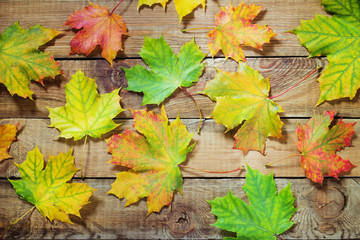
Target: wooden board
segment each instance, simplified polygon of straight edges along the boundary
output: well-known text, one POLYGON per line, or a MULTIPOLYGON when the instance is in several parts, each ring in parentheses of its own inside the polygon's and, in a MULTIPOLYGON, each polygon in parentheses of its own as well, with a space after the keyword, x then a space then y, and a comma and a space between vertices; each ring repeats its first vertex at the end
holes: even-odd
MULTIPOLYGON (((47 79, 44 86, 33 81, 30 87, 35 93, 35 101, 14 96, 10 96, 4 86, 0 85, 0 100, 1 104, 0 118, 47 118, 49 113, 46 107, 56 107, 65 105, 65 98, 64 85, 70 80, 72 75, 80 69, 89 77, 96 79, 99 91, 102 94, 120 87, 127 87, 127 82, 121 67, 129 68, 138 64, 145 65, 141 60, 128 59, 115 62, 113 68, 104 60, 64 60, 60 61, 61 68, 64 73, 55 79, 47 79)), ((284 118, 305 117, 311 117, 315 112, 319 113, 325 111, 337 111, 338 117, 355 117, 360 118, 360 103, 358 95, 351 101, 343 99, 327 102, 315 107, 320 94, 319 84, 316 80, 320 73, 316 73, 295 88, 280 97, 274 99, 285 111, 279 115, 284 118)), ((290 58, 257 58, 248 60, 248 65, 257 70, 266 78, 270 77, 271 95, 275 96, 293 86, 319 66, 323 68, 327 65, 326 59, 290 58)), ((205 95, 198 94, 198 92, 203 91, 207 82, 213 79, 217 73, 216 69, 232 72, 238 71, 238 64, 232 60, 216 59, 205 59, 205 70, 198 82, 194 86, 187 88, 188 92, 193 95, 200 107, 204 117, 209 118, 215 106, 215 102, 205 95)), ((174 118, 180 113, 181 118, 199 118, 198 110, 192 100, 178 89, 168 98, 164 102, 169 118, 174 118)), ((120 94, 121 98, 121 104, 123 108, 142 109, 146 107, 152 110, 158 109, 158 105, 141 106, 143 97, 141 93, 132 92, 122 89, 120 94)), ((118 118, 132 118, 131 112, 127 110, 119 115, 118 118)))
MULTIPOLYGON (((301 168, 299 152, 296 147, 297 137, 295 132, 297 121, 301 124, 306 124, 307 119, 284 119, 285 125, 283 128, 283 134, 286 141, 270 138, 266 144, 266 155, 253 151, 244 156, 240 150, 232 149, 234 142, 233 136, 235 132, 233 131, 224 134, 225 128, 216 124, 213 120, 206 120, 203 124, 201 135, 195 134, 192 140, 197 143, 194 149, 187 157, 187 161, 183 164, 186 166, 215 171, 226 171, 238 168, 247 164, 252 167, 260 170, 262 173, 267 174, 273 171, 276 177, 304 177, 304 170, 301 168), (266 164, 291 155, 298 155, 273 165, 272 167, 264 168, 266 164)), ((77 166, 80 166, 80 162, 83 145, 83 140, 75 142, 71 139, 58 139, 59 132, 57 129, 46 127, 50 124, 50 120, 20 119, 11 119, 2 122, 16 124, 20 121, 21 125, 18 137, 19 141, 12 144, 10 154, 15 158, 0 162, 0 177, 19 177, 19 173, 13 162, 20 163, 24 161, 28 151, 30 151, 37 145, 47 160, 49 154, 56 155, 62 152, 67 152, 72 148, 76 160, 77 166)), ((106 143, 101 139, 89 139, 85 152, 85 176, 92 178, 115 177, 115 174, 121 170, 121 168, 107 162, 111 159, 111 155, 107 151, 106 143)), ((245 176, 246 171, 225 174, 213 173, 205 173, 186 168, 182 169, 183 177, 234 177, 245 176)), ((359 152, 357 147, 349 147, 339 153, 343 158, 348 159, 355 165, 360 165, 359 152)), ((105 139, 111 136, 115 133, 120 133, 127 129, 135 131, 132 120, 117 121, 123 124, 115 130, 103 136, 105 139)), ((189 132, 196 132, 198 121, 197 119, 182 119, 183 123, 187 125, 189 132)), ((348 173, 340 176, 360 176, 360 168, 354 168, 348 173)), ((354 146, 360 146, 360 139, 354 136, 353 141, 354 146)), ((356 123, 355 128, 356 132, 360 131, 360 125, 356 123)), ((344 120, 346 122, 354 122, 356 119, 344 120)), ((76 176, 80 177, 80 172, 76 176)))
MULTIPOLYGON (((182 29, 209 26, 215 26, 214 14, 219 12, 219 6, 224 6, 228 4, 228 0, 207 1, 206 10, 199 8, 192 14, 188 15, 180 25, 173 1, 168 4, 165 11, 160 6, 148 7, 142 7, 137 11, 137 0, 131 1, 127 0, 122 3, 116 13, 122 16, 127 26, 130 36, 124 40, 124 52, 117 55, 122 58, 131 57, 137 57, 143 43, 144 35, 154 38, 163 36, 173 48, 174 52, 179 52, 182 43, 190 41, 196 35, 196 42, 205 53, 208 39, 206 35, 210 29, 192 31, 185 33, 181 32, 182 29)), ((69 43, 75 33, 69 26, 63 26, 69 16, 75 11, 80 10, 88 5, 88 1, 70 0, 55 1, 51 0, 31 0, 24 5, 24 1, 18 0, 0 0, 0 32, 17 21, 24 27, 28 28, 33 25, 40 24, 45 27, 62 30, 63 34, 46 46, 47 51, 54 52, 56 58, 68 58, 70 51, 69 43)), ((278 35, 268 44, 264 46, 264 52, 247 48, 245 52, 246 56, 308 56, 307 51, 301 47, 295 35, 286 32, 292 30, 300 24, 300 19, 310 19, 315 17, 315 13, 326 14, 317 0, 308 0, 305 5, 302 0, 255 0, 244 2, 264 6, 264 9, 255 20, 257 24, 266 25, 272 28, 278 35)), ((114 0, 98 0, 90 2, 95 4, 106 5, 110 10, 119 2, 114 0)), ((233 0, 233 6, 238 5, 242 0, 233 0)), ((99 51, 89 57, 99 57, 99 51)), ((85 57, 81 55, 75 55, 71 57, 85 57)))
MULTIPOLYGON (((56 221, 52 223, 44 220, 37 210, 23 219, 8 232, 8 239, 124 239, 170 239, 174 238, 197 239, 221 239, 225 236, 234 236, 232 233, 220 230, 209 225, 216 221, 216 217, 210 213, 211 208, 206 200, 212 200, 216 197, 224 197, 230 189, 233 194, 247 201, 245 194, 242 189, 245 179, 184 179, 183 197, 176 193, 172 208, 164 208, 160 214, 153 213, 146 218, 147 210, 146 201, 142 200, 137 204, 124 208, 125 200, 120 200, 114 196, 106 194, 113 180, 109 179, 87 179, 86 183, 99 190, 94 193, 90 203, 81 210, 82 219, 75 217, 71 218, 75 225, 66 224, 56 221)), ((358 239, 360 235, 358 228, 360 221, 360 190, 359 179, 344 179, 340 181, 329 179, 325 181, 322 187, 313 184, 307 179, 291 179, 290 184, 296 200, 295 206, 299 208, 291 220, 296 224, 285 234, 280 235, 284 239, 358 239)), ((0 180, 1 201, 0 210, 0 232, 10 224, 32 207, 31 205, 18 198, 7 180, 0 180), (11 211, 7 210, 11 205, 11 211)), ((282 189, 289 183, 289 179, 276 179, 278 190, 282 189)))
MULTIPOLYGON (((300 164, 300 156, 292 157, 265 169, 265 164, 298 153, 295 144, 297 140, 295 132, 297 122, 304 124, 313 114, 328 110, 337 112, 337 120, 341 117, 347 122, 360 121, 360 107, 359 94, 351 101, 344 99, 324 103, 315 107, 319 94, 319 84, 316 80, 327 65, 326 58, 307 58, 309 52, 300 45, 296 36, 287 32, 297 27, 301 20, 313 19, 316 14, 326 14, 319 0, 245 0, 245 2, 265 6, 254 22, 258 24, 266 24, 278 34, 260 51, 244 46, 248 65, 257 70, 265 77, 270 77, 271 96, 275 96, 294 85, 320 65, 320 70, 289 92, 274 99, 285 111, 279 115, 285 124, 283 128, 284 141, 271 138, 267 140, 265 156, 257 152, 250 152, 244 156, 241 151, 232 149, 235 130, 225 133, 225 128, 210 118, 216 103, 206 96, 198 94, 217 73, 216 69, 232 72, 237 71, 239 65, 232 60, 225 60, 220 51, 214 59, 209 56, 204 60, 205 69, 197 84, 186 89, 197 101, 203 113, 201 135, 195 134, 192 141, 197 143, 193 152, 188 154, 185 166, 218 171, 225 171, 248 165, 266 174, 273 171, 278 188, 283 188, 290 182, 296 200, 294 204, 298 210, 292 218, 296 225, 282 235, 280 239, 360 239, 358 227, 360 223, 360 168, 356 167, 351 172, 341 175, 340 181, 327 177, 322 185, 315 184, 306 178, 300 164)), ((159 111, 159 105, 142 105, 142 94, 126 91, 127 82, 122 67, 129 68, 138 64, 146 66, 138 54, 142 47, 144 35, 157 39, 162 35, 177 55, 183 43, 194 39, 204 53, 208 53, 206 35, 210 29, 196 30, 183 33, 181 29, 214 26, 214 14, 230 0, 207 0, 206 9, 198 8, 180 23, 174 5, 174 1, 170 1, 165 10, 159 5, 137 9, 138 0, 125 0, 115 12, 123 17, 131 36, 124 39, 124 51, 119 53, 112 67, 100 56, 100 47, 88 56, 76 54, 70 56, 70 41, 77 32, 64 24, 70 14, 89 5, 87 0, 0 0, 0 32, 18 20, 24 29, 36 24, 62 31, 61 35, 42 47, 44 51, 53 53, 64 73, 53 79, 45 79, 45 87, 33 81, 29 86, 35 93, 35 101, 10 95, 4 86, 0 84, 0 123, 20 123, 17 141, 11 145, 10 154, 13 158, 0 162, 0 237, 8 225, 30 209, 31 205, 20 199, 6 178, 19 178, 19 173, 14 163, 23 163, 28 152, 37 145, 47 161, 49 155, 55 155, 72 150, 79 168, 83 141, 58 138, 58 129, 49 128, 48 107, 57 107, 65 104, 64 86, 79 68, 89 77, 97 79, 99 93, 107 93, 121 86, 121 104, 125 111, 117 116, 115 121, 123 125, 102 137, 107 138, 114 134, 123 132, 126 128, 134 130, 132 116, 128 108, 159 111)), ((81 211, 83 219, 71 217, 75 224, 71 225, 56 221, 52 223, 42 217, 36 210, 13 226, 4 239, 220 239, 234 234, 210 226, 217 220, 210 212, 210 205, 205 201, 225 196, 230 189, 234 194, 247 201, 243 190, 245 171, 223 174, 202 172, 185 168, 181 169, 184 180, 183 196, 176 192, 172 208, 163 208, 159 214, 154 213, 147 217, 146 200, 123 209, 125 201, 106 194, 115 178, 114 174, 124 169, 109 163, 111 156, 106 150, 104 139, 90 139, 85 150, 85 179, 81 180, 78 172, 73 182, 86 182, 97 190, 89 203, 81 211)), ((197 132, 198 114, 195 104, 182 92, 178 89, 164 102, 169 118, 174 119, 178 114, 190 132, 197 132)), ((360 130, 360 124, 355 124, 356 135, 352 138, 354 146, 342 150, 339 155, 350 160, 355 165, 360 166, 359 151, 360 141, 357 135, 360 130)), ((106 5, 110 10, 120 1, 116 0, 93 0, 95 4, 106 5)), ((243 0, 233 0, 233 6, 239 4, 243 0)))

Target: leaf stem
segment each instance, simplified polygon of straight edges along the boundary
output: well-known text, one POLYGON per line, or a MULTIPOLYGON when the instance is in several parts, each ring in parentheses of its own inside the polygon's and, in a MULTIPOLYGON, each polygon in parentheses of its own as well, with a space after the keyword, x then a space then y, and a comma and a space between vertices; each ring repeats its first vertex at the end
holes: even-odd
POLYGON ((10 228, 23 218, 29 213, 35 209, 35 206, 34 206, 19 218, 11 224, 9 226, 2 235, 1 234, 0 240, 3 239, 3 238, 6 234, 10 228))
POLYGON ((225 171, 221 171, 205 170, 193 167, 181 165, 179 165, 179 167, 193 169, 193 170, 197 170, 202 172, 211 173, 219 173, 223 174, 230 173, 243 170, 245 168, 241 167, 233 170, 225 171))
POLYGON ((199 122, 198 129, 198 133, 200 133, 201 123, 202 116, 200 107, 199 106, 196 101, 190 93, 186 91, 183 87, 180 86, 179 88, 189 97, 191 98, 196 105, 199 113, 199 122))
POLYGON ((313 74, 319 70, 317 69, 321 68, 318 66, 317 68, 310 73, 304 78, 298 82, 293 86, 289 88, 283 92, 275 96, 270 97, 268 98, 273 99, 281 96, 294 88, 304 81, 308 78, 313 74))
POLYGON ((216 27, 212 26, 202 26, 204 27, 191 28, 187 29, 183 29, 180 31, 184 32, 196 30, 200 30, 207 29, 213 28, 212 29, 216 27))
POLYGON ((265 165, 266 169, 267 168, 271 165, 273 165, 273 164, 284 160, 288 158, 294 157, 301 156, 301 154, 295 154, 293 155, 287 156, 283 158, 276 160, 265 165))
POLYGON ((110 15, 114 14, 113 13, 117 8, 124 0, 121 0, 114 8, 111 12, 110 15))
POLYGON ((83 171, 83 159, 86 145, 87 141, 87 135, 85 135, 85 139, 82 152, 81 161, 81 178, 83 179, 84 178, 83 171))

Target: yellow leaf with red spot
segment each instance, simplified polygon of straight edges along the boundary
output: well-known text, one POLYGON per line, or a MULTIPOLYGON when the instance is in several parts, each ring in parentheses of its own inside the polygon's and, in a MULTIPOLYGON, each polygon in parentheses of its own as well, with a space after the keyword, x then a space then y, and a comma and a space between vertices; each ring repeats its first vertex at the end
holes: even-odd
POLYGON ((307 122, 304 126, 298 125, 296 132, 298 136, 298 141, 296 145, 301 154, 301 163, 306 172, 306 176, 315 182, 322 183, 324 175, 331 176, 337 178, 339 173, 348 171, 356 165, 351 164, 349 160, 341 158, 336 152, 348 146, 351 146, 351 138, 354 133, 354 127, 355 123, 346 123, 341 120, 329 130, 328 126, 333 122, 335 112, 327 111, 321 114, 316 115, 307 122))
POLYGON ((252 24, 251 22, 258 14, 263 7, 252 4, 247 6, 243 1, 237 7, 233 7, 231 1, 227 6, 221 7, 219 12, 215 17, 216 27, 208 33, 209 40, 208 45, 210 52, 213 57, 217 52, 221 50, 226 58, 230 57, 237 61, 246 61, 244 53, 241 47, 243 44, 261 50, 264 43, 269 43, 271 38, 277 35, 272 30, 264 25, 260 25, 252 24))
POLYGON ((113 194, 120 198, 127 198, 126 206, 136 202, 142 198, 147 197, 148 213, 154 212, 159 212, 163 206, 170 206, 171 204, 174 191, 182 192, 182 185, 183 181, 178 164, 186 160, 186 154, 193 150, 194 144, 189 146, 193 134, 188 133, 186 126, 182 124, 179 117, 169 125, 164 106, 162 107, 161 113, 157 114, 148 110, 133 111, 134 121, 134 126, 140 133, 140 134, 127 130, 121 134, 116 134, 106 140, 109 151, 112 155, 111 163, 123 166, 130 168, 130 170, 117 173, 117 179, 112 185, 111 189, 108 193, 113 194))
POLYGON ((10 158, 12 157, 8 154, 8 153, 11 143, 16 140, 16 135, 19 124, 15 125, 6 124, 4 125, 0 125, 0 161, 10 158))
POLYGON ((102 52, 101 54, 111 65, 119 50, 122 50, 122 35, 128 35, 126 26, 121 16, 114 13, 110 14, 109 10, 105 7, 103 7, 90 3, 90 5, 79 11, 74 12, 64 24, 76 29, 81 29, 71 41, 71 53, 69 54, 82 53, 89 55, 94 50, 97 45, 100 45, 102 52))

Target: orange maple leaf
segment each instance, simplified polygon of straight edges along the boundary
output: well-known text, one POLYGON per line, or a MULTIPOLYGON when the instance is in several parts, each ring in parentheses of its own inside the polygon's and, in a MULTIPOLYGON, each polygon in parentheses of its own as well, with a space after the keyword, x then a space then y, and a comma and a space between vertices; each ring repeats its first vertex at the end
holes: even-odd
POLYGON ((159 212, 163 206, 170 206, 172 201, 174 191, 182 192, 183 179, 178 165, 186 160, 186 155, 193 150, 194 144, 189 145, 192 139, 193 134, 187 132, 186 126, 182 124, 179 116, 169 125, 165 109, 162 105, 160 114, 147 110, 131 110, 134 118, 134 126, 139 133, 128 130, 121 134, 116 134, 106 140, 109 151, 113 156, 110 162, 114 164, 131 168, 127 171, 118 172, 116 180, 112 185, 112 189, 107 193, 113 194, 120 198, 126 198, 127 201, 126 206, 134 203, 138 201, 142 198, 147 197, 148 213, 159 212))
POLYGON ((4 125, 0 125, 0 161, 10 158, 12 157, 8 154, 8 153, 11 143, 16 140, 16 134, 19 124, 14 125, 6 124, 4 125))
POLYGON ((66 22, 65 25, 68 25, 76 29, 81 29, 71 41, 71 54, 80 53, 84 53, 88 55, 94 50, 97 45, 100 45, 102 51, 101 55, 112 65, 113 60, 116 56, 118 51, 122 50, 122 35, 128 35, 126 26, 121 16, 114 13, 110 13, 107 7, 103 7, 90 3, 88 6, 81 10, 73 13, 66 22))
POLYGON ((236 7, 233 7, 231 1, 227 6, 221 7, 219 13, 215 17, 216 27, 208 33, 209 40, 208 47, 212 56, 214 56, 221 48, 226 58, 230 57, 237 61, 246 61, 244 53, 240 45, 247 45, 255 48, 261 50, 264 43, 269 43, 271 38, 277 35, 271 29, 266 27, 266 25, 260 25, 252 24, 251 22, 258 14, 261 10, 263 6, 257 6, 253 4, 247 5, 243 2, 236 7))
POLYGON ((335 112, 326 111, 322 114, 316 115, 307 122, 304 126, 298 125, 296 132, 298 136, 298 141, 296 145, 301 154, 301 163, 306 172, 306 176, 312 180, 313 182, 322 183, 324 175, 331 176, 338 179, 338 174, 342 172, 347 172, 356 165, 351 164, 349 160, 341 158, 336 152, 348 146, 351 146, 351 138, 354 133, 354 127, 355 123, 346 123, 341 120, 330 129, 328 127, 331 123, 334 117, 335 112))

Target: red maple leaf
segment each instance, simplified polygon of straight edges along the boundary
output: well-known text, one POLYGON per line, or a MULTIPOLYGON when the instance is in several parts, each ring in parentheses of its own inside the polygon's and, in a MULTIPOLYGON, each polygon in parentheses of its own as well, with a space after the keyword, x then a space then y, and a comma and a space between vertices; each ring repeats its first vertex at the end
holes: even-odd
POLYGON ((351 164, 349 160, 340 158, 341 157, 335 153, 348 146, 351 146, 351 138, 354 133, 354 127, 355 123, 346 123, 341 120, 330 129, 328 128, 334 117, 335 112, 326 111, 322 114, 316 115, 307 122, 304 126, 298 125, 296 132, 298 136, 298 141, 296 145, 301 154, 301 163, 306 172, 306 176, 315 182, 322 183, 324 175, 332 176, 338 179, 338 174, 342 172, 347 172, 356 165, 351 164))
POLYGON ((90 3, 90 5, 79 11, 74 12, 69 18, 65 24, 77 29, 81 29, 71 41, 71 54, 80 53, 84 53, 88 55, 94 50, 97 45, 100 45, 102 51, 101 55, 112 64, 113 59, 115 59, 118 51, 122 49, 122 35, 128 35, 125 24, 121 16, 114 13, 110 13, 107 7, 103 7, 90 3))

